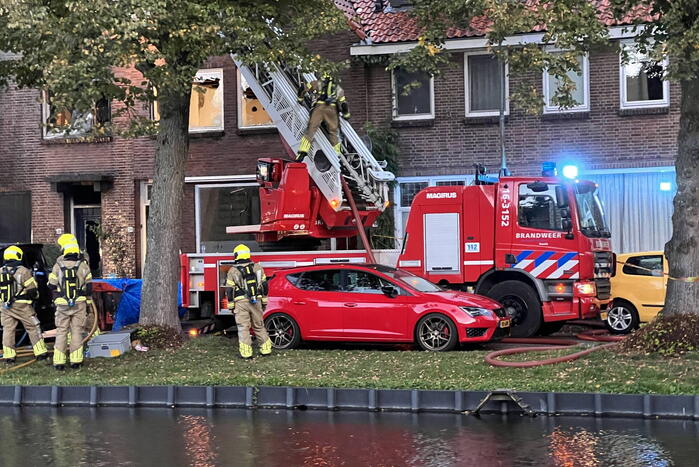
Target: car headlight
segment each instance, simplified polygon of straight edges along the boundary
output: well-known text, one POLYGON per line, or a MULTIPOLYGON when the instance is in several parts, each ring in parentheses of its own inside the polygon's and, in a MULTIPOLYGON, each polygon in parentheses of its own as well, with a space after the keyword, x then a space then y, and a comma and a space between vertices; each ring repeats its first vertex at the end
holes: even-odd
POLYGON ((474 317, 482 316, 489 317, 493 317, 493 312, 488 309, 476 307, 461 306, 460 309, 466 312, 469 316, 474 317))

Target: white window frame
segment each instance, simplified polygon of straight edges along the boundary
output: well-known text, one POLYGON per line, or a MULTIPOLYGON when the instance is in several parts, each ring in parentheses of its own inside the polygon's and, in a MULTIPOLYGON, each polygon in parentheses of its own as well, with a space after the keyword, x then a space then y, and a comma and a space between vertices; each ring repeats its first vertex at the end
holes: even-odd
MULTIPOLYGON (((243 101, 242 86, 241 87, 242 77, 239 69, 236 69, 237 103, 236 105, 237 109, 237 122, 239 129, 263 129, 276 128, 274 122, 264 125, 243 125, 242 105, 243 101)), ((266 113, 266 109, 262 108, 266 113)))
MULTIPOLYGON (((623 58, 622 49, 629 46, 634 47, 636 43, 632 40, 623 40, 619 42, 620 49, 619 56, 620 109, 627 109, 650 108, 658 108, 669 107, 670 103, 670 82, 666 79, 663 80, 663 99, 659 100, 637 101, 628 101, 627 96, 626 79, 623 58)), ((667 56, 661 63, 666 70, 669 63, 667 56)))
POLYGON ((147 229, 146 208, 150 206, 150 199, 147 195, 150 187, 152 192, 152 180, 148 180, 146 181, 141 181, 139 185, 139 214, 140 226, 141 226, 139 234, 140 246, 140 269, 142 275, 145 268, 145 263, 147 251, 147 229))
MULTIPOLYGON (((550 100, 555 94, 555 90, 553 94, 549 88, 549 75, 548 70, 543 70, 543 82, 542 82, 544 98, 544 113, 547 114, 570 113, 581 112, 590 112, 590 89, 589 66, 589 54, 582 54, 582 71, 584 91, 583 96, 584 102, 580 105, 568 108, 562 108, 558 106, 550 105, 550 100)), ((549 51, 554 53, 563 51, 554 49, 549 51)))
POLYGON ((435 105, 434 82, 434 76, 430 76, 430 112, 425 114, 405 115, 398 115, 398 90, 396 89, 395 76, 395 70, 391 70, 391 74, 392 104, 392 119, 395 121, 424 120, 431 120, 435 118, 435 105))
POLYGON ((201 254, 201 231, 200 233, 201 225, 200 193, 201 189, 216 188, 238 187, 259 186, 259 183, 255 182, 255 179, 253 175, 250 182, 238 181, 240 182, 222 183, 215 183, 195 184, 195 197, 194 202, 195 206, 195 230, 196 252, 201 254))
MULTIPOLYGON (((202 69, 198 70, 195 76, 195 80, 200 77, 211 78, 219 78, 219 88, 222 96, 220 105, 221 115, 221 122, 220 126, 212 127, 201 127, 194 129, 188 128, 189 134, 195 134, 211 132, 217 132, 224 131, 225 123, 225 101, 224 78, 224 72, 223 68, 212 68, 208 69, 202 69)), ((195 96, 196 91, 192 89, 192 97, 195 96)), ((194 79, 192 85, 194 88, 194 79)))
MULTIPOLYGON (((68 139, 83 138, 94 134, 90 131, 72 134, 63 132, 52 134, 48 133, 48 126, 47 122, 50 116, 50 108, 49 95, 48 91, 42 91, 41 95, 42 111, 42 139, 68 139)), ((92 109, 93 118, 92 129, 97 128, 97 104, 96 102, 92 109)), ((110 123, 111 121, 111 103, 107 103, 110 114, 110 123)))
POLYGON ((467 175, 461 174, 455 175, 424 176, 406 177, 397 177, 394 189, 394 201, 393 205, 394 213, 394 234, 396 241, 396 248, 403 248, 404 234, 402 222, 404 213, 409 213, 411 206, 401 206, 401 183, 413 183, 426 182, 428 187, 432 187, 437 186, 437 182, 450 181, 463 181, 466 186, 473 182, 474 177, 471 173, 467 175))
MULTIPOLYGON (((465 113, 466 117, 486 117, 499 116, 500 112, 499 110, 487 111, 471 111, 469 98, 470 94, 469 83, 469 71, 468 58, 471 56, 477 56, 481 55, 492 56, 494 55, 485 50, 477 50, 479 51, 464 52, 464 86, 465 108, 465 113)), ((509 65, 506 61, 504 65, 505 79, 505 115, 509 115, 510 111, 509 77, 509 65)))

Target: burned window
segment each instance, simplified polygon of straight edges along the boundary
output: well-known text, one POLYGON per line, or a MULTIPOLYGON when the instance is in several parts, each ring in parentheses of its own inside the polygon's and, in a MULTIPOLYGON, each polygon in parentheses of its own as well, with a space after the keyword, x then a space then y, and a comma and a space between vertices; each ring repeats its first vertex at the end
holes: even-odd
POLYGON ((90 135, 104 135, 109 133, 109 124, 111 120, 111 111, 108 99, 102 99, 98 101, 93 109, 82 111, 68 109, 55 104, 51 91, 44 93, 44 135, 46 138, 59 137, 78 137, 90 135))
POLYGON ((274 127, 271 117, 267 113, 242 74, 238 70, 238 79, 239 87, 238 92, 239 98, 238 102, 239 114, 238 124, 239 128, 251 128, 274 127))
MULTIPOLYGON (((207 69, 203 70, 199 70, 192 83, 192 88, 190 100, 189 133, 199 133, 224 130, 224 103, 223 80, 223 69, 207 69)), ((156 100, 152 106, 152 118, 156 121, 160 119, 159 107, 156 100)))

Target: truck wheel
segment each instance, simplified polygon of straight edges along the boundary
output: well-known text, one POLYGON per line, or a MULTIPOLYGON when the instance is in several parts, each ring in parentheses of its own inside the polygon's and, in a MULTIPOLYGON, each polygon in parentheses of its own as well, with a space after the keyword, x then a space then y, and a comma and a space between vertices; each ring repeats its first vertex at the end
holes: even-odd
POLYGON ((277 350, 287 350, 297 348, 301 341, 300 330, 295 320, 285 313, 273 313, 265 319, 265 327, 272 342, 273 348, 277 350))
POLYGON ((420 348, 429 351, 448 351, 454 349, 458 343, 458 333, 455 325, 447 316, 437 313, 432 313, 425 316, 418 321, 415 331, 415 339, 420 348))
POLYGON ((607 318, 604 322, 607 329, 613 334, 627 334, 639 327, 640 320, 639 315, 635 307, 630 303, 623 300, 615 300, 608 312, 607 318))
POLYGON ((509 280, 498 284, 491 288, 485 295, 501 303, 511 319, 511 337, 530 337, 535 335, 539 330, 543 322, 542 307, 537 294, 531 287, 519 281, 509 280))

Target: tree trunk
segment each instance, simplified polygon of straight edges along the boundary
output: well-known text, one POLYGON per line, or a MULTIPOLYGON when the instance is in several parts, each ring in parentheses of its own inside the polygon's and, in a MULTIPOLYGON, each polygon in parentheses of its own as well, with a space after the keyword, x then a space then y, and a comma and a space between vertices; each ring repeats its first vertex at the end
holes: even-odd
MULTIPOLYGON (((682 81, 680 129, 678 137, 678 151, 676 162, 677 193, 674 199, 673 228, 673 236, 664 248, 668 260, 670 277, 679 278, 691 278, 699 275, 699 80, 682 81)), ((691 282, 679 280, 668 280, 667 292, 664 313, 668 315, 688 313, 699 314, 699 282, 691 282)), ((652 190, 658 187, 647 187, 652 190)))
POLYGON ((140 315, 140 323, 146 325, 157 325, 175 329, 181 329, 178 313, 179 247, 185 166, 189 145, 189 135, 188 131, 190 94, 184 95, 160 95, 158 99, 160 119, 155 160, 155 171, 149 215, 147 223, 147 252, 145 264, 140 315))

